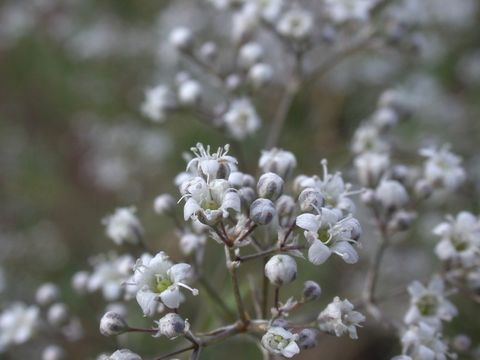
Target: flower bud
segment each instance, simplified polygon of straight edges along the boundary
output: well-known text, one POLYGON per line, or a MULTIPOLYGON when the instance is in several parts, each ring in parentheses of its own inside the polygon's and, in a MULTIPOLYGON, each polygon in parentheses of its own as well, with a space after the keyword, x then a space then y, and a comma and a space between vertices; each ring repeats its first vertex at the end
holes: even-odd
POLYGON ((271 66, 267 64, 261 63, 253 65, 250 69, 248 73, 248 78, 251 82, 255 88, 260 88, 264 86, 270 82, 273 77, 273 70, 271 66))
POLYGON ((260 61, 263 55, 263 49, 261 45, 257 43, 253 42, 249 42, 242 46, 239 51, 239 56, 238 60, 240 65, 245 68, 250 68, 259 61, 260 61))
POLYGON ((189 330, 189 323, 183 319, 177 314, 173 313, 168 313, 157 322, 158 326, 158 331, 157 336, 164 336, 170 339, 173 339, 177 337, 182 335, 189 330))
POLYGON ((276 202, 276 210, 279 217, 287 217, 292 215, 295 209, 296 204, 294 199, 291 196, 287 195, 281 195, 276 202))
POLYGON ((218 49, 217 45, 213 42, 207 42, 203 44, 202 45, 199 50, 199 55, 200 59, 207 63, 211 63, 212 62, 217 58, 218 54, 218 49))
POLYGON ((464 353, 468 351, 470 347, 472 342, 470 337, 464 334, 461 334, 454 337, 452 345, 453 345, 454 350, 455 350, 461 353, 464 353))
POLYGON ((370 206, 374 204, 376 200, 375 191, 371 190, 372 189, 367 189, 361 193, 360 198, 363 203, 368 206, 370 206))
POLYGON ((60 292, 58 287, 55 284, 51 283, 45 283, 37 289, 37 291, 35 297, 37 303, 42 306, 46 306, 50 305, 56 301, 59 297, 60 292))
POLYGON ((389 128, 395 125, 398 121, 398 116, 397 112, 393 109, 389 107, 382 107, 376 111, 373 116, 373 123, 381 128, 389 128))
POLYGON ((393 232, 404 231, 408 230, 410 227, 412 223, 415 218, 415 214, 411 212, 405 211, 399 211, 394 214, 388 225, 389 230, 393 232))
POLYGON ((108 336, 119 335, 125 332, 129 327, 123 317, 118 313, 112 311, 108 311, 110 312, 105 313, 102 318, 100 322, 100 333, 104 336, 108 336))
POLYGON ((199 101, 201 97, 202 92, 202 88, 200 84, 194 80, 187 80, 181 84, 178 90, 178 98, 181 104, 188 106, 193 105, 199 101))
POLYGON ((293 171, 297 164, 296 158, 293 153, 280 149, 274 148, 267 151, 262 151, 262 154, 259 160, 259 167, 265 172, 272 172, 278 174, 281 178, 285 179, 289 177, 293 171))
POLYGON ((276 214, 276 210, 274 205, 272 201, 267 199, 259 198, 252 203, 250 207, 250 218, 255 224, 260 225, 265 225, 271 222, 276 214))
POLYGON ((421 179, 416 182, 414 190, 415 191, 415 195, 420 199, 426 199, 430 197, 433 192, 433 188, 431 184, 428 180, 424 179, 421 179))
POLYGON ((316 331, 312 329, 306 328, 301 331, 298 335, 299 335, 297 342, 297 343, 301 349, 310 349, 316 347, 318 343, 317 340, 317 333, 316 331))
POLYGON ((408 201, 408 195, 404 187, 398 181, 392 180, 383 180, 377 188, 375 192, 376 197, 385 208, 390 211, 400 208, 405 205, 408 201))
POLYGON ((192 32, 189 28, 183 27, 177 27, 170 32, 169 39, 170 44, 178 50, 186 51, 190 49, 193 44, 193 37, 192 32))
POLYGON ((274 286, 280 286, 292 282, 296 278, 297 270, 297 265, 295 261, 292 257, 288 255, 281 254, 273 256, 266 264, 264 271, 266 276, 274 286))
POLYGON ((42 355, 42 360, 60 360, 65 359, 65 351, 60 347, 56 345, 49 345, 43 350, 42 355))
POLYGON ((247 208, 251 206, 252 202, 255 200, 256 196, 255 191, 250 187, 243 187, 238 190, 238 194, 240 198, 242 205, 247 208))
POLYGON ((154 209, 157 214, 162 215, 170 215, 175 213, 176 206, 177 204, 173 196, 169 194, 160 194, 154 201, 154 209))
POLYGON ((97 360, 142 360, 142 359, 138 354, 134 353, 127 349, 122 349, 114 352, 111 356, 105 355, 100 356, 97 360))
POLYGON ((390 160, 388 155, 384 154, 379 154, 371 152, 367 152, 356 157, 354 163, 358 176, 360 183, 365 186, 375 186, 375 185, 388 168, 390 164, 390 160))
POLYGON ((240 76, 236 74, 229 74, 225 80, 225 85, 229 91, 233 92, 237 90, 240 86, 242 84, 242 80, 240 76))
POLYGON ((393 180, 397 180, 401 183, 405 183, 408 178, 410 174, 410 172, 409 168, 405 165, 397 165, 393 167, 391 177, 393 180))
POLYGON ((321 294, 321 288, 319 284, 314 281, 309 280, 304 283, 303 294, 303 298, 307 301, 311 301, 315 300, 319 298, 321 294))
POLYGON ((79 271, 74 274, 71 281, 72 286, 75 291, 79 294, 83 294, 87 292, 87 288, 89 280, 89 273, 86 271, 79 271))
POLYGON ((50 324, 54 326, 61 326, 66 324, 68 320, 69 316, 69 312, 67 307, 65 304, 61 303, 56 303, 51 306, 48 310, 47 315, 47 319, 50 324))
POLYGON ((293 180, 293 184, 292 189, 294 193, 294 194, 298 196, 301 192, 309 186, 306 186, 305 184, 309 178, 308 176, 304 175, 299 175, 293 180))
POLYGON ((306 188, 299 194, 298 201, 300 208, 303 212, 307 212, 316 211, 322 207, 324 203, 324 199, 322 194, 317 190, 313 188, 306 188))
POLYGON ((274 173, 270 172, 262 175, 259 179, 257 185, 257 192, 260 197, 269 199, 275 201, 282 194, 283 190, 284 182, 282 178, 274 173))

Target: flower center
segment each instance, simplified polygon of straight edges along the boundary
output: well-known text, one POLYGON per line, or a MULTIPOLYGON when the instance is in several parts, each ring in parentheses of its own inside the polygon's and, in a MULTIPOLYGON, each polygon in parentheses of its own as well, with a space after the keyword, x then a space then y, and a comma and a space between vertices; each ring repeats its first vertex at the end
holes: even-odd
POLYGON ((205 210, 216 210, 220 207, 215 201, 206 199, 202 203, 202 208, 205 210))
POLYGON ((432 315, 436 312, 438 304, 438 300, 436 296, 430 294, 426 294, 428 295, 425 295, 419 299, 416 305, 418 309, 423 316, 430 316, 432 315))
POLYGON ((154 289, 156 293, 161 293, 171 286, 173 283, 167 278, 165 278, 157 274, 154 285, 154 289))
POLYGON ((321 243, 327 244, 330 239, 330 236, 329 229, 324 229, 320 228, 318 232, 318 239, 323 242, 321 243))
POLYGON ((462 252, 460 251, 465 251, 468 247, 468 242, 460 236, 453 236, 452 239, 452 243, 457 251, 462 252))

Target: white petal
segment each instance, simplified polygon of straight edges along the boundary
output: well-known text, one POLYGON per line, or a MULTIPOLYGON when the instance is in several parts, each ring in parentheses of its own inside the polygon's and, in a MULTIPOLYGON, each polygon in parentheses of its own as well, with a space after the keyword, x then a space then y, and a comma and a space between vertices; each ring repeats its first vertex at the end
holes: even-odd
POLYGON ((173 266, 168 270, 168 274, 172 282, 176 283, 180 282, 184 283, 188 283, 191 280, 192 276, 192 269, 190 265, 184 263, 180 263, 173 266))
POLYGON ((231 189, 232 190, 227 190, 227 191, 224 195, 222 205, 221 205, 223 209, 229 210, 230 209, 235 211, 236 212, 240 212, 241 208, 241 203, 240 198, 238 194, 235 190, 231 189))
POLYGON ((332 226, 336 224, 337 223, 339 218, 335 210, 331 210, 327 208, 322 208, 321 211, 321 218, 322 226, 328 225, 332 226))
POLYGON ((160 297, 163 303, 168 307, 172 309, 177 309, 179 306, 182 299, 178 286, 173 285, 168 288, 160 294, 160 297))
POLYGON ((320 227, 320 222, 318 216, 312 214, 306 213, 299 215, 296 219, 296 226, 297 226, 303 229, 314 232, 317 232, 320 227))
POLYGON ((323 263, 328 259, 331 254, 331 252, 329 248, 319 240, 315 240, 310 247, 308 251, 308 257, 309 261, 313 263, 315 265, 319 265, 323 263))
POLYGON ((158 307, 158 299, 157 295, 149 290, 148 287, 144 287, 138 291, 136 295, 136 299, 142 310, 145 316, 152 316, 156 314, 158 307))
POLYGON ((342 257, 345 262, 349 264, 353 264, 357 262, 358 260, 358 255, 356 251, 350 243, 346 241, 341 241, 332 246, 331 251, 342 257))
POLYGON ((300 352, 300 350, 296 342, 292 341, 281 351, 282 355, 287 358, 290 358, 294 356, 300 352))
POLYGON ((186 202, 184 208, 184 220, 186 221, 190 218, 197 212, 201 209, 197 202, 192 198, 189 198, 186 202))

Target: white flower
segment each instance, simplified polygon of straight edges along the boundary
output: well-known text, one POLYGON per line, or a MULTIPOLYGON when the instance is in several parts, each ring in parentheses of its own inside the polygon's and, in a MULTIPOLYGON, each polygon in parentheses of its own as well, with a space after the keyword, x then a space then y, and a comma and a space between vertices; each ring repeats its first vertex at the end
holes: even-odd
POLYGON ((272 80, 273 76, 273 69, 271 65, 263 63, 254 64, 250 69, 248 73, 248 78, 251 82, 255 88, 260 88, 264 86, 272 80))
POLYGON ((143 229, 138 219, 135 214, 136 209, 132 207, 125 207, 123 208, 117 208, 113 214, 106 217, 102 221, 106 228, 106 235, 110 238, 118 245, 126 243, 134 244, 138 244, 141 240, 143 233, 143 229))
POLYGON ((61 360, 66 358, 65 350, 57 345, 48 345, 42 352, 41 360, 61 360))
POLYGON ((239 65, 247 69, 251 67, 262 59, 264 53, 263 48, 259 43, 253 42, 248 42, 241 47, 239 51, 238 58, 239 65))
POLYGON ((284 4, 284 0, 246 0, 249 4, 253 4, 257 8, 257 12, 267 21, 274 21, 279 15, 281 11, 284 4))
POLYGON ((183 187, 185 199, 187 199, 184 208, 184 219, 187 220, 190 218, 197 219, 206 224, 213 225, 222 219, 228 217, 231 212, 239 212, 241 204, 239 195, 236 190, 232 188, 227 180, 219 179, 214 180, 207 183, 202 177, 197 177, 187 182, 183 187))
POLYGON ((369 16, 369 12, 372 7, 375 3, 375 0, 324 0, 325 5, 328 16, 335 22, 340 23, 350 20, 357 20, 364 21, 368 20, 369 16))
POLYGON ((355 158, 354 163, 360 183, 365 186, 374 186, 385 172, 388 168, 390 164, 390 159, 388 155, 384 153, 365 152, 355 158))
POLYGON ((345 333, 349 334, 350 338, 354 339, 358 339, 356 327, 360 327, 359 323, 365 321, 365 316, 359 312, 354 311, 354 306, 346 299, 342 301, 339 297, 335 297, 333 301, 320 313, 317 320, 319 325, 320 330, 333 334, 337 336, 341 336, 345 333))
POLYGON ((425 323, 422 322, 418 324, 410 326, 408 330, 402 335, 402 346, 405 354, 414 360, 447 360, 447 345, 441 340, 441 335, 436 328, 425 323))
POLYGON ((353 138, 352 143, 352 151, 356 154, 371 151, 369 152, 381 153, 389 151, 389 145, 384 136, 381 135, 378 127, 367 124, 359 127, 356 131, 353 138))
POLYGON ((465 181, 466 175, 464 170, 461 165, 463 159, 449 151, 449 146, 444 146, 439 149, 422 149, 420 152, 421 155, 427 157, 424 167, 424 175, 427 180, 432 183, 430 184, 444 187, 448 190, 452 191, 456 189, 465 181))
POLYGON ((333 211, 326 208, 322 208, 319 215, 309 214, 309 213, 299 215, 296 220, 296 225, 305 230, 304 235, 310 245, 308 252, 308 257, 311 262, 316 265, 322 264, 329 258, 332 253, 339 255, 347 263, 352 264, 358 262, 358 255, 352 244, 355 244, 361 233, 361 228, 359 223, 354 217, 349 217, 339 220, 337 214, 333 211))
POLYGON ((204 246, 206 242, 206 236, 202 234, 190 233, 185 233, 181 235, 180 240, 180 247, 183 254, 188 255, 189 255, 195 252, 204 246))
POLYGON ((450 321, 453 317, 457 315, 457 310, 455 306, 445 298, 444 289, 444 281, 436 274, 431 280, 427 287, 423 286, 420 282, 416 281, 409 285, 408 290, 411 297, 410 303, 410 307, 406 314, 404 319, 405 323, 410 324, 422 322, 439 328, 441 321, 450 321))
POLYGON ((94 260, 94 269, 91 276, 88 278, 87 289, 91 292, 101 289, 104 297, 107 301, 118 300, 124 291, 123 283, 128 280, 132 268, 134 264, 134 259, 129 255, 118 256, 110 255, 107 257, 100 257, 94 260))
POLYGON ((288 151, 276 148, 269 150, 263 150, 260 157, 259 162, 259 167, 265 172, 272 172, 277 174, 284 179, 291 175, 291 174, 297 165, 297 161, 294 154, 288 151))
POLYGON ((100 356, 97 360, 142 360, 142 359, 138 354, 134 353, 127 349, 116 350, 113 354, 109 355, 111 356, 105 355, 100 356))
POLYGON ((226 127, 232 137, 238 140, 243 140, 249 135, 253 134, 260 126, 261 122, 253 105, 247 98, 241 98, 239 99, 233 100, 223 118, 226 127))
POLYGON ((298 339, 298 335, 295 335, 281 327, 270 327, 267 332, 267 333, 263 335, 261 342, 263 347, 269 352, 275 354, 279 354, 287 358, 291 358, 300 352, 300 349, 295 341, 298 339))
POLYGON ((169 43, 174 47, 179 50, 186 50, 192 45, 193 41, 193 35, 191 29, 184 27, 176 27, 170 32, 169 37, 169 43))
POLYGON ((134 267, 133 283, 136 287, 137 291, 136 299, 143 311, 145 316, 151 316, 155 314, 158 308, 160 301, 169 308, 173 309, 177 309, 183 299, 180 289, 182 287, 191 291, 193 295, 198 295, 198 290, 192 288, 187 285, 191 280, 193 276, 191 266, 185 263, 173 264, 164 252, 160 252, 153 257, 146 255, 139 259, 134 267))
MULTIPOLYGON (((234 157, 227 155, 230 147, 227 143, 223 148, 219 147, 216 153, 210 153, 210 146, 204 147, 202 143, 197 143, 196 147, 192 147, 191 150, 195 157, 188 162, 186 170, 196 176, 202 176, 206 181, 217 179, 228 179, 231 172, 236 171, 237 167, 236 168, 237 161, 234 157)), ((194 178, 192 177, 186 177, 186 180, 194 178)))
POLYGON ((146 90, 145 95, 145 100, 141 106, 141 110, 144 115, 150 119, 156 122, 163 122, 165 119, 167 111, 171 109, 175 106, 176 102, 175 96, 171 90, 167 86, 163 85, 159 85, 155 87, 146 90))
POLYGON ((178 98, 180 103, 188 106, 192 105, 196 103, 200 100, 202 93, 202 87, 199 82, 190 79, 185 81, 184 81, 179 85, 178 94, 178 98))
POLYGON ((458 261, 465 267, 469 267, 473 265, 476 259, 480 258, 480 223, 479 219, 469 212, 460 212, 455 219, 449 217, 447 222, 443 222, 434 228, 433 232, 442 238, 435 248, 435 253, 441 260, 445 261, 449 260, 458 261))
POLYGON ((310 12, 307 11, 300 8, 293 8, 282 15, 277 24, 277 30, 281 35, 297 40, 302 40, 309 36, 313 29, 314 24, 314 20, 310 12))
POLYGON ((26 306, 25 304, 17 302, 4 309, 0 315, 0 353, 4 351, 10 346, 24 343, 32 337, 38 325, 39 319, 39 309, 35 306, 26 306))

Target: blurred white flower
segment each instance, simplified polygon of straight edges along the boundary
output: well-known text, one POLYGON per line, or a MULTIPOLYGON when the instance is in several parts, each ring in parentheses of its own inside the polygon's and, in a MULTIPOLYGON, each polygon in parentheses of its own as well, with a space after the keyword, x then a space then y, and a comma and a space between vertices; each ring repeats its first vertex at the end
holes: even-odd
POLYGON ((370 10, 376 2, 376 0, 323 0, 324 2, 326 11, 329 17, 336 23, 340 23, 351 20, 355 20, 364 21, 368 20, 370 10))
POLYGON ((295 7, 288 11, 283 14, 280 18, 277 23, 277 31, 283 36, 291 38, 295 40, 303 40, 309 36, 312 33, 314 25, 314 21, 313 17, 311 13, 303 9, 295 7))
POLYGON ((156 122, 161 122, 165 121, 167 111, 172 108, 176 105, 176 100, 175 96, 172 92, 167 86, 163 85, 159 85, 155 87, 145 91, 145 100, 141 106, 141 110, 144 115, 150 119, 156 122))
POLYGON ((260 127, 261 123, 256 111, 250 100, 246 98, 242 98, 233 100, 223 118, 225 126, 232 137, 238 140, 242 140, 251 135, 260 127))
POLYGON ((141 242, 143 234, 143 229, 138 219, 135 214, 136 209, 133 207, 125 207, 123 208, 117 208, 113 214, 106 217, 102 221, 106 228, 106 235, 110 238, 118 245, 125 244, 123 243, 137 244, 141 242))
POLYGON ((427 158, 424 167, 424 177, 433 185, 443 187, 450 191, 456 190, 464 181, 466 177, 465 171, 461 165, 463 159, 449 151, 449 146, 444 146, 438 149, 430 148, 421 150, 419 153, 427 158))
POLYGON ((39 309, 35 306, 27 306, 22 303, 18 302, 12 304, 0 313, 0 353, 6 350, 13 345, 18 345, 27 342, 33 335, 39 323, 39 309))
POLYGON ((333 334, 337 336, 341 336, 345 333, 349 334, 350 338, 357 339, 357 328, 361 322, 365 321, 365 316, 359 312, 354 310, 354 306, 346 299, 342 301, 339 297, 335 297, 333 301, 320 313, 317 320, 320 330, 333 334))

